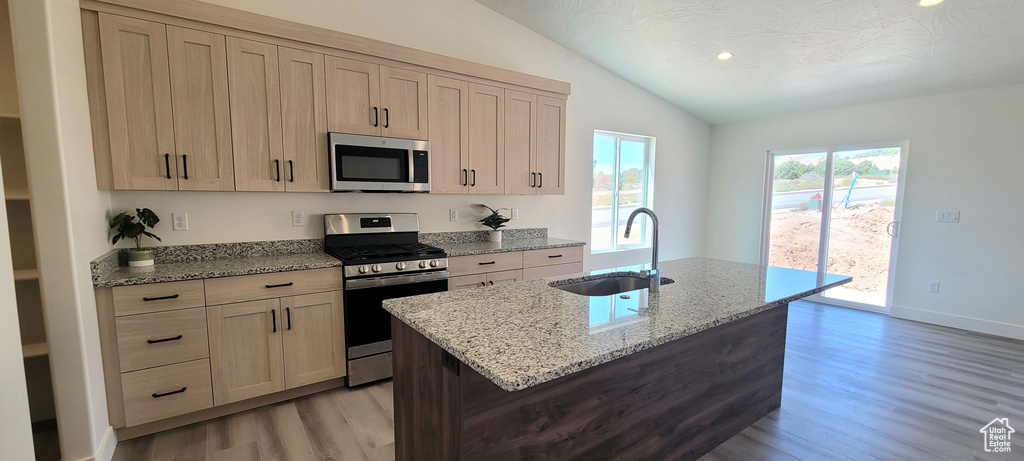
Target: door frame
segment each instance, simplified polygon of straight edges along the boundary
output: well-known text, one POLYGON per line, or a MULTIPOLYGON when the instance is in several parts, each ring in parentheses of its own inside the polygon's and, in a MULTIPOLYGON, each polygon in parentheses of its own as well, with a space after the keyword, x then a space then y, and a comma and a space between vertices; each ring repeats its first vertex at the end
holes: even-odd
POLYGON ((864 143, 781 150, 770 150, 766 152, 765 174, 762 201, 762 217, 759 254, 759 265, 766 266, 769 262, 771 211, 775 157, 780 156, 822 153, 826 153, 826 183, 823 187, 822 201, 829 206, 822 208, 817 266, 818 282, 823 283, 827 267, 827 258, 834 186, 833 187, 835 152, 896 147, 900 148, 900 163, 897 178, 897 187, 893 219, 895 223, 890 252, 885 302, 885 306, 881 306, 827 297, 822 293, 809 296, 808 300, 845 307, 884 313, 888 313, 892 306, 896 271, 899 239, 902 229, 902 212, 906 181, 906 173, 909 162, 910 139, 897 141, 864 143))

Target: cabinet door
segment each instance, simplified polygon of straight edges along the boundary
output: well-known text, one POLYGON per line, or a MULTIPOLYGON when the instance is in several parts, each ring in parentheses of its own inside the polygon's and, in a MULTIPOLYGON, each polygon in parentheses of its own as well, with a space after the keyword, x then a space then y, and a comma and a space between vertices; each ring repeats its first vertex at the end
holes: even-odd
POLYGON ((122 190, 178 190, 176 164, 171 157, 175 153, 165 25, 125 17, 100 13, 99 22, 103 72, 110 140, 111 161, 114 188, 122 190))
POLYGON ((469 144, 470 192, 476 194, 505 194, 505 151, 504 136, 505 124, 504 89, 473 83, 469 83, 469 110, 468 114, 469 144))
POLYGON ((389 137, 416 139, 426 140, 428 135, 427 124, 427 77, 425 73, 380 66, 380 90, 381 106, 383 110, 382 118, 383 135, 389 137))
POLYGON ((284 191, 283 177, 282 130, 277 46, 231 37, 227 37, 230 106, 236 191, 284 191))
POLYGON ((173 109, 173 124, 178 166, 178 190, 200 190, 229 191, 235 188, 234 183, 228 91, 228 81, 225 36, 172 26, 167 26, 168 55, 173 109))
POLYGON ((483 274, 478 274, 462 276, 449 277, 448 281, 449 287, 449 291, 455 291, 483 287, 487 285, 487 273, 483 274))
POLYGON ((565 140, 566 100, 544 97, 538 97, 537 126, 537 147, 536 160, 534 168, 538 175, 537 194, 560 195, 564 194, 565 160, 565 140))
POLYGON ((523 279, 523 270, 512 270, 510 271, 493 272, 487 274, 487 285, 489 286, 498 285, 522 281, 523 279))
POLYGON ((286 388, 292 388, 343 376, 346 368, 342 291, 336 291, 284 298, 281 300, 285 315, 282 325, 284 332, 284 363, 286 388))
POLYGON ((328 127, 330 132, 370 135, 381 135, 383 120, 380 105, 380 65, 331 56, 326 56, 326 64, 328 127))
POLYGON ((536 136, 537 116, 537 95, 505 90, 505 194, 535 195, 537 180, 536 173, 532 168, 536 154, 537 140, 536 136))
POLYGON ((207 308, 210 343, 210 354, 215 405, 220 405, 283 390, 285 386, 282 346, 283 325, 279 298, 242 303, 211 306, 207 308))
POLYGON ((328 191, 328 143, 325 86, 324 55, 281 47, 279 51, 282 119, 283 127, 283 153, 285 161, 285 190, 305 192, 328 191))
POLYGON ((469 84, 464 81, 430 75, 428 79, 428 127, 430 147, 430 157, 431 193, 450 193, 465 194, 469 192, 468 183, 469 133, 469 119, 468 115, 469 99, 469 84))

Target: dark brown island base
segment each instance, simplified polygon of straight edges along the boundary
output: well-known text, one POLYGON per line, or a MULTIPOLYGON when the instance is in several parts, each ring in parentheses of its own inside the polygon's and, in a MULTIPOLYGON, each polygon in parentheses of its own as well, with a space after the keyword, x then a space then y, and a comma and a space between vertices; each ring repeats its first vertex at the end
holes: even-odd
POLYGON ((789 302, 849 281, 850 277, 827 275, 820 281, 814 273, 697 258, 663 262, 663 275, 677 281, 663 286, 660 295, 641 290, 603 297, 577 295, 548 286, 550 279, 466 292, 436 294, 394 301, 385 307, 392 312, 396 451, 397 460, 610 459, 697 459, 780 406, 789 302), (595 315, 600 320, 610 304, 612 321, 595 323, 595 315), (619 301, 628 307, 616 315, 619 301), (451 326, 462 320, 466 327, 451 326))

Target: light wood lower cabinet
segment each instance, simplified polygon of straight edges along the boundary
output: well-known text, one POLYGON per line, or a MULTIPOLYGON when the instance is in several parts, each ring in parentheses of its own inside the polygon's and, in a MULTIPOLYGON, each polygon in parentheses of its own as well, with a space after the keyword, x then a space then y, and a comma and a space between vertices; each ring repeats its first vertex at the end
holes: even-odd
POLYGON ((126 373, 121 378, 124 395, 124 417, 127 426, 133 426, 209 408, 214 405, 211 390, 210 361, 204 359, 126 373))
POLYGON ((289 389, 346 375, 346 366, 342 292, 336 291, 284 298, 281 300, 285 315, 284 332, 283 336, 284 350, 285 387, 289 389))

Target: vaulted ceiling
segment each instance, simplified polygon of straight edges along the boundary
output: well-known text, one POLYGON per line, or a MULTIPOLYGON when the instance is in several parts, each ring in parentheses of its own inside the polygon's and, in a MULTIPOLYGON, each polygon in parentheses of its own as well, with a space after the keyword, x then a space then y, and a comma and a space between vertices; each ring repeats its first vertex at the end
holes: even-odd
POLYGON ((1024 82, 1024 0, 948 0, 930 7, 919 7, 916 0, 476 0, 482 4, 518 22, 712 124, 1024 82), (716 57, 724 50, 735 54, 731 60, 721 61, 716 57))

